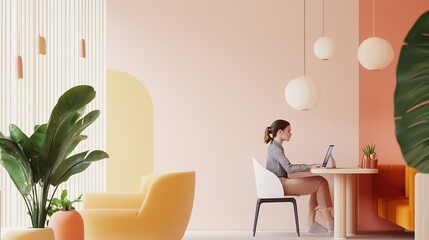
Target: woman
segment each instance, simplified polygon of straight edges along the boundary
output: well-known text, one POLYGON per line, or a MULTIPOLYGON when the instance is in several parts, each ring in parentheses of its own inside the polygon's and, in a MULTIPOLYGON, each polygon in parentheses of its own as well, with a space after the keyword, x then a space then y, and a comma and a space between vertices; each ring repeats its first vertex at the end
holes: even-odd
POLYGON ((322 164, 292 164, 285 155, 282 145, 283 141, 289 141, 292 134, 290 123, 281 119, 273 122, 269 128, 268 126, 265 130, 264 142, 269 144, 267 152, 267 169, 277 175, 282 183, 285 195, 310 195, 309 202, 308 224, 307 231, 311 233, 329 233, 333 232, 334 226, 334 219, 331 212, 332 210, 332 201, 330 195, 329 185, 326 179, 320 176, 315 176, 300 178, 288 178, 288 174, 292 173, 309 171, 312 167, 320 167, 322 164), (316 213, 317 209, 321 212, 327 223, 327 229, 315 221, 316 213))

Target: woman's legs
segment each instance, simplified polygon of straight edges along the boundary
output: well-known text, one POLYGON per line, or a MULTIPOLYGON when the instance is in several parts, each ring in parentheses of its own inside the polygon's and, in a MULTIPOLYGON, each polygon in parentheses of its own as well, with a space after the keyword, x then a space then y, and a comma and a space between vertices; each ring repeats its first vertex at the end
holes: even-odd
POLYGON ((334 220, 329 210, 332 206, 332 202, 329 189, 329 185, 326 179, 320 176, 311 176, 313 177, 297 178, 288 179, 284 178, 280 178, 286 195, 310 195, 309 204, 308 224, 314 223, 316 213, 315 208, 318 206, 322 214, 327 221, 334 220))
POLYGON ((308 225, 309 225, 316 221, 315 220, 316 215, 317 199, 316 192, 310 194, 309 205, 308 221, 308 225))

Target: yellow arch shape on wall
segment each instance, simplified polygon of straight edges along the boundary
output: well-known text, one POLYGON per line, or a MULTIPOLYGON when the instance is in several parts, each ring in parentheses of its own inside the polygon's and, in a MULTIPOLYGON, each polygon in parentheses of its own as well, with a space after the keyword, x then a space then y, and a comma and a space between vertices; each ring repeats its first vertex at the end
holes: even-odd
POLYGON ((106 190, 109 192, 130 192, 139 190, 141 176, 153 173, 153 105, 149 94, 147 90, 139 80, 128 73, 116 70, 107 70, 106 99, 106 117, 107 139, 107 151, 110 157, 106 162, 106 190))

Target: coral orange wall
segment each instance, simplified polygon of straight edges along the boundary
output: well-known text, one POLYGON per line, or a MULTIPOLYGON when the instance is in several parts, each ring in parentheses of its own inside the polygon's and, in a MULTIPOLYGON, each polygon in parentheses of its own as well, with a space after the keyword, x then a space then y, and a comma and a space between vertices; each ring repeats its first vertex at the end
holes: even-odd
MULTIPOLYGON (((375 0, 375 36, 387 39, 392 44, 395 55, 391 64, 383 70, 377 71, 369 71, 360 66, 359 69, 359 146, 361 149, 364 144, 373 143, 377 145, 376 150, 379 157, 379 164, 405 164, 395 137, 393 110, 393 96, 396 83, 396 67, 403 40, 411 27, 420 15, 429 9, 429 1, 413 0, 391 1, 393 0, 375 0)), ((392 224, 375 216, 372 201, 372 178, 368 176, 364 176, 360 178, 359 221, 359 229, 364 231, 367 230, 398 230, 401 229, 392 224)), ((359 0, 359 43, 372 36, 372 0, 359 0)))

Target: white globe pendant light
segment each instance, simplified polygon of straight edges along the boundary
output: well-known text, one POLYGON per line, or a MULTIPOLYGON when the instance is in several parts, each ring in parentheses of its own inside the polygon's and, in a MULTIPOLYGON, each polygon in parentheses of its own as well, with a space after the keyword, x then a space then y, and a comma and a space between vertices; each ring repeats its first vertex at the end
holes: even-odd
POLYGON ((304 75, 290 81, 287 85, 285 89, 285 98, 288 105, 294 109, 302 111, 309 110, 316 106, 320 98, 320 91, 318 85, 309 77, 305 75, 305 54, 306 56, 305 47, 305 0, 304 1, 304 62, 304 75))
POLYGON ((321 59, 322 60, 326 60, 330 59, 334 56, 336 51, 336 47, 334 41, 331 39, 327 37, 321 37, 315 42, 314 47, 314 52, 317 58, 321 59))
POLYGON ((376 37, 371 37, 363 41, 359 47, 358 51, 358 55, 359 61, 363 67, 369 70, 379 70, 383 69, 390 64, 393 59, 394 55, 393 47, 391 45, 388 41, 382 38, 376 37))
POLYGON ((310 77, 306 76, 301 76, 297 78, 290 81, 286 87, 285 92, 285 97, 288 104, 294 109, 302 111, 309 110, 315 107, 319 101, 320 97, 320 91, 318 86, 310 77))
POLYGON ((322 1, 323 17, 322 23, 323 33, 323 37, 320 38, 315 42, 313 50, 316 57, 322 60, 326 60, 330 59, 334 56, 336 51, 336 47, 334 42, 331 38, 325 37, 325 33, 324 14, 324 5, 325 7, 324 0, 322 1))
POLYGON ((365 39, 360 45, 358 49, 358 58, 361 65, 365 68, 369 70, 379 70, 383 69, 389 65, 393 59, 394 55, 393 47, 391 45, 386 39, 375 37, 375 1, 373 0, 373 19, 372 23, 373 30, 372 37, 365 39))

